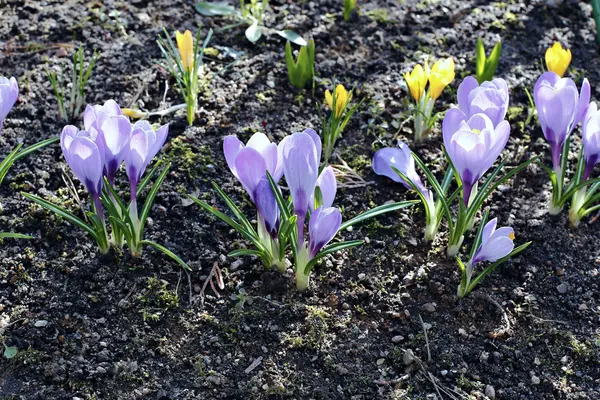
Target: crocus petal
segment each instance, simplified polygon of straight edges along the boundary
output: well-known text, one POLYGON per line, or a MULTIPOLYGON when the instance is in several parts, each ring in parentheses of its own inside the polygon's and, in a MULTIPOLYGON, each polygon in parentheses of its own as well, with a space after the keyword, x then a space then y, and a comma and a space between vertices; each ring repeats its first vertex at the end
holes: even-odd
MULTIPOLYGON (((335 198, 337 187, 337 183, 333 167, 329 166, 323 170, 317 179, 316 186, 320 188, 321 193, 323 202, 322 206, 327 207, 332 207, 335 198)), ((314 201, 311 201, 311 209, 313 209, 314 201)))
POLYGON ((481 243, 483 243, 487 242, 496 229, 497 223, 497 218, 495 218, 487 222, 482 231, 481 243))
POLYGON ((155 132, 155 139, 148 157, 148 162, 150 162, 162 148, 166 140, 168 133, 169 125, 165 124, 157 129, 155 132))
POLYGON ((267 230, 273 238, 276 238, 278 233, 279 209, 274 195, 268 180, 267 178, 263 176, 256 186, 253 197, 259 214, 260 214, 267 230))
POLYGON ((372 162, 372 168, 376 174, 385 176, 395 181, 403 184, 407 189, 412 190, 412 186, 407 182, 404 181, 392 167, 396 168, 411 180, 419 189, 425 195, 428 191, 423 184, 415 169, 415 163, 409 147, 405 143, 400 141, 399 148, 384 148, 377 151, 374 156, 372 162))
POLYGON ((129 143, 132 127, 128 119, 124 116, 114 116, 106 118, 101 128, 105 146, 105 165, 107 177, 111 182, 123 160, 125 152, 129 143))
POLYGON ((584 117, 590 102, 591 94, 591 88, 588 79, 584 78, 581 88, 579 96, 577 111, 575 118, 574 123, 571 128, 571 132, 575 128, 578 123, 582 122, 583 118, 584 117))
POLYGON ((312 258, 337 234, 342 221, 342 217, 340 211, 334 207, 325 208, 323 207, 318 207, 312 214, 309 223, 309 257, 312 258))
POLYGON ((317 150, 313 137, 308 133, 293 133, 285 142, 282 151, 284 172, 292 197, 296 214, 301 218, 305 216, 309 206, 309 200, 314 193, 317 177, 319 163, 317 156, 317 150))
POLYGON ((146 157, 149 148, 148 137, 140 127, 133 130, 129 144, 129 149, 125 154, 125 158, 126 172, 129 178, 132 187, 136 186, 139 182, 147 164, 146 161, 146 157))
POLYGON ((463 80, 459 86, 457 93, 458 106, 460 110, 464 112, 466 115, 470 114, 470 105, 469 96, 471 92, 475 89, 479 87, 477 80, 472 76, 468 76, 463 80))
POLYGON ((14 76, 9 79, 5 77, 0 77, 0 129, 3 122, 14 105, 18 98, 19 92, 18 84, 14 76))
POLYGON ((235 167, 235 159, 240 150, 242 150, 245 146, 235 135, 230 135, 224 138, 223 145, 223 150, 227 164, 234 176, 238 179, 237 171, 235 167))
POLYGON ((247 192, 252 198, 255 203, 256 201, 254 198, 255 189, 262 178, 266 176, 267 167, 262 155, 256 150, 250 147, 246 147, 238 153, 235 159, 235 166, 238 173, 238 178, 247 192))
POLYGON ((84 185, 93 197, 97 197, 100 192, 102 184, 102 172, 103 160, 95 143, 88 137, 79 136, 74 138, 71 142, 68 149, 69 154, 66 158, 71 168, 76 176, 84 185))
POLYGON ((457 108, 452 108, 448 110, 443 120, 442 126, 442 130, 444 146, 448 149, 449 148, 450 140, 455 133, 460 129, 462 122, 467 120, 467 115, 461 110, 457 108))
POLYGON ((322 149, 322 144, 321 139, 315 130, 309 128, 304 130, 303 133, 308 134, 312 139, 314 143, 316 150, 316 158, 318 163, 319 163, 321 159, 322 149))
POLYGON ((280 179, 275 179, 275 176, 278 163, 278 149, 276 144, 271 142, 268 138, 264 133, 256 132, 250 139, 247 143, 245 147, 253 148, 259 152, 262 156, 269 172, 273 177, 276 182, 280 179))

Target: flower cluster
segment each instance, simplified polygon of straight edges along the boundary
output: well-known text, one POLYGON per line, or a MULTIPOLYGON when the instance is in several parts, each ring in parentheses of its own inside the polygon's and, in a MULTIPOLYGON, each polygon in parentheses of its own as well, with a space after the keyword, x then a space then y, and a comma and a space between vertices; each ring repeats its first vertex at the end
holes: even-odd
POLYGON ((256 206, 258 217, 258 232, 228 196, 216 184, 212 185, 235 217, 229 217, 202 200, 189 196, 195 203, 231 226, 252 243, 255 249, 242 249, 233 251, 230 256, 250 255, 259 257, 267 269, 276 266, 281 273, 285 273, 290 263, 287 258, 286 250, 290 246, 293 256, 297 289, 302 290, 308 289, 310 273, 317 261, 328 254, 362 244, 360 240, 329 244, 339 231, 376 215, 410 206, 414 202, 402 202, 376 207, 342 224, 341 210, 333 206, 337 189, 336 179, 332 166, 319 171, 322 149, 321 139, 313 129, 307 129, 286 137, 277 145, 273 143, 262 133, 255 133, 245 145, 236 136, 227 136, 224 140, 223 149, 228 166, 256 206), (292 200, 285 200, 278 185, 283 176, 286 180, 292 200))
POLYGON ((132 124, 114 100, 109 100, 102 105, 87 105, 83 115, 84 129, 80 130, 76 126, 70 125, 65 126, 59 139, 64 157, 74 174, 86 188, 92 200, 94 213, 88 213, 92 226, 88 225, 73 214, 36 196, 28 194, 24 195, 44 207, 59 214, 88 232, 96 241, 102 254, 108 252, 111 244, 119 248, 126 242, 133 256, 140 256, 142 244, 148 244, 173 258, 181 264, 187 267, 180 259, 156 243, 143 239, 143 231, 152 202, 168 171, 168 166, 164 169, 155 182, 142 208, 142 213, 138 214, 137 199, 142 189, 148 184, 148 180, 155 174, 157 165, 145 179, 142 178, 146 169, 165 142, 168 132, 168 125, 164 125, 156 130, 146 121, 140 121, 132 124), (123 163, 129 180, 130 190, 130 201, 127 207, 119 197, 114 187, 116 175, 123 163), (111 236, 109 240, 104 214, 105 208, 108 213, 111 236))
POLYGON ((418 142, 425 138, 437 120, 437 114, 433 115, 434 102, 441 94, 444 88, 453 81, 455 76, 454 67, 454 62, 452 58, 447 58, 436 61, 430 69, 427 61, 424 67, 419 64, 417 64, 412 71, 405 74, 404 78, 412 96, 416 103, 413 115, 415 140, 418 142), (428 89, 426 92, 427 83, 429 83, 428 89))

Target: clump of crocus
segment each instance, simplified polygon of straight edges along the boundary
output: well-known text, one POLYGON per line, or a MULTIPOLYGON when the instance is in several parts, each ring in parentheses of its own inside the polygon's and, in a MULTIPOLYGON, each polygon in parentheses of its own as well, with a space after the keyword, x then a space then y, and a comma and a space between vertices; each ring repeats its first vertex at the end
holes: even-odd
POLYGON ((548 71, 553 72, 560 77, 564 75, 572 59, 572 55, 570 49, 563 49, 563 48, 560 42, 555 42, 552 47, 548 48, 545 54, 545 60, 548 71))
POLYGON ((496 217, 487 223, 489 212, 486 211, 483 217, 466 266, 458 257, 457 259, 461 272, 461 281, 457 291, 458 298, 462 298, 471 292, 477 284, 481 282, 485 276, 494 271, 499 265, 527 248, 532 242, 528 242, 516 248, 514 244, 515 235, 513 228, 507 227, 496 228, 497 224, 496 217), (474 268, 479 264, 484 262, 492 263, 488 265, 473 279, 474 268))
POLYGON ((440 96, 444 88, 453 81, 455 76, 454 67, 454 62, 452 58, 447 58, 436 61, 430 69, 427 61, 424 68, 418 63, 412 71, 405 74, 404 77, 411 94, 416 103, 413 111, 415 140, 419 143, 426 137, 437 120, 439 114, 433 114, 434 104, 435 100, 440 96), (426 90, 427 83, 429 83, 428 89, 426 90))
POLYGON ((59 114, 62 119, 67 122, 79 116, 82 108, 85 103, 85 94, 86 88, 94 67, 102 54, 98 51, 94 51, 88 63, 87 68, 84 64, 85 54, 83 47, 80 46, 73 54, 72 59, 73 64, 71 78, 69 83, 65 77, 64 70, 62 68, 60 77, 56 72, 47 70, 47 74, 57 100, 59 114))
POLYGON ((190 269, 181 259, 164 247, 155 242, 143 239, 143 232, 151 206, 169 170, 169 165, 160 173, 149 191, 140 213, 138 213, 137 199, 158 170, 161 163, 157 163, 148 175, 142 179, 145 170, 164 143, 168 132, 167 124, 154 131, 147 121, 139 121, 133 127, 116 102, 109 100, 103 105, 87 106, 84 115, 84 131, 72 125, 65 126, 60 137, 62 151, 66 161, 74 174, 87 190, 92 201, 93 212, 86 212, 87 223, 71 212, 34 195, 23 193, 24 196, 58 215, 87 232, 97 243, 101 253, 107 253, 111 245, 122 249, 124 240, 133 256, 139 256, 145 243, 167 255, 187 269, 190 269), (114 179, 124 161, 130 185, 130 197, 128 206, 120 197, 114 187, 114 179), (108 225, 106 224, 105 211, 108 215, 108 225))
POLYGON ((242 185, 256 206, 258 217, 258 232, 236 204, 213 182, 214 188, 233 216, 229 216, 205 202, 193 196, 189 196, 196 204, 233 228, 252 244, 254 248, 242 248, 231 252, 228 256, 257 256, 267 268, 276 267, 283 274, 291 264, 288 260, 287 252, 290 247, 293 255, 297 289, 302 290, 308 289, 310 272, 319 260, 329 254, 361 244, 360 240, 328 244, 338 232, 355 224, 377 215, 409 206, 415 202, 399 202, 376 207, 342 224, 341 212, 333 204, 337 188, 336 177, 331 167, 325 168, 319 173, 322 145, 318 135, 312 128, 286 137, 277 145, 270 142, 266 135, 259 133, 254 134, 245 146, 236 136, 226 136, 223 147, 227 163, 232 173, 242 185), (284 174, 291 194, 291 200, 283 199, 278 183, 284 174), (304 239, 308 223, 308 242, 304 239))
POLYGON ((326 89, 324 100, 331 111, 328 115, 322 116, 323 136, 323 142, 324 146, 323 151, 324 155, 323 164, 327 165, 333 153, 335 144, 341 135, 350 120, 362 102, 352 104, 353 90, 348 91, 342 84, 336 84, 333 93, 326 89))
POLYGON ((565 175, 570 145, 570 137, 572 132, 583 119, 590 101, 591 91, 588 80, 584 79, 580 93, 574 82, 568 78, 560 78, 555 72, 546 72, 540 76, 534 87, 534 99, 539 121, 544 135, 550 145, 552 157, 552 169, 545 167, 550 177, 553 187, 549 213, 555 215, 559 213, 568 199, 572 196, 574 186, 581 184, 575 178, 565 188, 565 175))
POLYGON ((477 38, 476 43, 476 78, 478 83, 481 84, 487 81, 492 81, 493 79, 498 65, 502 50, 502 42, 498 40, 488 58, 486 55, 483 41, 481 38, 477 38))
POLYGON ((314 65, 315 61, 315 44, 312 39, 299 49, 297 58, 295 61, 292 52, 291 42, 287 40, 285 50, 285 57, 289 80, 292 85, 299 89, 305 88, 308 83, 313 81, 315 70, 314 65))
POLYGON ((448 256, 456 256, 464 239, 464 234, 473 227, 475 217, 485 200, 491 196, 494 190, 536 159, 530 159, 499 178, 505 163, 500 163, 482 184, 482 191, 478 190, 480 180, 484 177, 499 157, 509 138, 510 127, 504 116, 508 93, 502 80, 478 85, 472 77, 462 82, 459 97, 460 108, 452 108, 446 113, 442 126, 443 140, 449 166, 446 170, 443 180, 440 184, 432 172, 416 154, 412 153, 415 162, 424 173, 436 196, 435 202, 431 193, 425 188, 408 157, 411 151, 402 143, 400 150, 382 149, 374 156, 373 167, 376 173, 385 175, 394 179, 391 169, 401 178, 400 182, 407 184, 418 193, 426 211, 427 224, 425 237, 426 241, 433 239, 441 222, 442 218, 446 217, 449 233, 448 256), (451 211, 451 203, 458 199, 458 212, 455 218, 451 211), (447 194, 454 176, 458 187, 453 193, 447 194), (495 125, 489 115, 499 122, 495 125))
POLYGON ((198 30, 195 41, 190 30, 186 30, 183 34, 178 31, 175 32, 176 40, 176 45, 167 32, 164 28, 164 37, 159 36, 157 43, 164 57, 164 61, 161 65, 172 75, 176 82, 176 86, 183 97, 186 105, 186 111, 188 124, 192 126, 198 106, 198 96, 205 82, 201 78, 202 73, 204 52, 212 36, 212 28, 208 33, 204 41, 200 41, 200 30, 198 30))

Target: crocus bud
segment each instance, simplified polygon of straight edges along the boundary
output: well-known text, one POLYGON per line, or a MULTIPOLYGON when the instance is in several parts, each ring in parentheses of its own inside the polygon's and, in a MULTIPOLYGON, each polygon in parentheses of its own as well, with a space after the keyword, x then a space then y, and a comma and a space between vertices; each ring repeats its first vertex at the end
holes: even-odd
POLYGON ((423 96, 428 79, 428 72, 419 64, 417 64, 412 71, 404 74, 404 78, 407 85, 413 98, 418 102, 421 98, 423 96))
POLYGON ((265 175, 259 181, 254 191, 253 199, 256 205, 260 218, 264 224, 266 230, 274 240, 278 238, 279 224, 279 210, 277 202, 272 190, 269 182, 265 175))
POLYGON ((583 180, 587 180, 590 176, 594 166, 600 162, 600 113, 595 102, 591 102, 589 106, 585 117, 582 126, 583 148, 583 152, 585 160, 585 167, 583 175, 583 180))
POLYGON ((454 68, 455 66, 452 58, 440 59, 435 63, 433 65, 429 74, 429 89, 431 97, 435 100, 440 96, 444 88, 453 81, 455 74, 454 68))
POLYGON ((563 143, 577 125, 583 118, 589 104, 591 92, 588 80, 584 80, 579 94, 575 83, 569 78, 560 78, 555 72, 546 72, 540 76, 534 87, 534 99, 540 124, 545 137, 551 145, 554 170, 560 169, 560 159, 563 143))
POLYGON ((496 128, 505 118, 508 109, 509 99, 508 87, 506 83, 503 79, 499 78, 484 82, 480 86, 474 77, 470 76, 465 78, 459 86, 457 95, 459 108, 466 115, 467 119, 478 113, 485 113, 490 119, 496 128))
POLYGON ((555 72, 560 78, 564 75, 571 61, 572 57, 570 49, 563 49, 561 43, 555 42, 552 47, 548 48, 545 54, 545 58, 546 64, 548 71, 555 72))
POLYGON ((0 77, 0 133, 7 115, 14 105, 18 97, 19 93, 18 83, 14 77, 12 77, 9 79, 5 77, 0 77))
POLYGON ((350 101, 352 97, 351 92, 348 92, 342 84, 338 84, 335 89, 335 110, 333 110, 333 97, 332 93, 328 90, 325 91, 325 100, 327 104, 333 111, 336 118, 340 118, 342 115, 347 105, 350 101))
POLYGON ((342 217, 340 211, 334 207, 325 207, 321 206, 314 211, 311 215, 309 223, 309 258, 313 258, 325 245, 331 241, 338 231, 342 221, 342 217))
POLYGON ((479 247, 475 252, 469 263, 472 266, 483 261, 494 262, 509 255, 514 249, 514 242, 515 237, 513 228, 507 227, 501 227, 496 230, 497 221, 496 217, 485 225, 482 232, 481 243, 479 247))
POLYGON ((495 128, 487 115, 480 113, 473 116, 467 120, 465 114, 457 108, 452 108, 447 112, 443 122, 442 129, 444 145, 456 171, 460 176, 463 187, 463 197, 465 205, 468 206, 472 188, 476 183, 494 163, 506 145, 510 132, 510 126, 507 121, 503 121, 495 128))
POLYGON ((146 168, 164 144, 168 133, 168 124, 162 126, 155 131, 147 121, 138 121, 133 126, 128 148, 125 152, 125 160, 126 172, 129 178, 131 186, 131 192, 133 196, 146 168))
POLYGON ((184 71, 188 72, 193 69, 194 56, 193 51, 194 47, 192 34, 188 29, 182 34, 178 31, 176 31, 176 40, 180 55, 182 64, 184 71))

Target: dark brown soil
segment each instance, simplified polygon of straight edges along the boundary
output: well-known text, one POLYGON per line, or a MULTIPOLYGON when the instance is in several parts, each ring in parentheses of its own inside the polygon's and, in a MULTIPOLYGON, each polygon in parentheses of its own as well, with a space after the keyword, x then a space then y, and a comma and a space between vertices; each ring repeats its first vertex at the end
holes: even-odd
MULTIPOLYGON (((340 189, 336 200, 346 219, 386 201, 413 198, 403 187, 373 174, 369 163, 375 149, 395 143, 396 127, 406 119, 409 101, 402 74, 428 54, 433 58, 453 56, 458 76, 437 103, 438 111, 450 106, 461 78, 474 72, 474 39, 483 37, 488 49, 501 37, 504 50, 497 74, 511 87, 511 138, 503 157, 513 166, 540 153, 549 163, 549 150, 535 122, 525 127, 528 105, 526 94, 542 71, 544 50, 557 40, 574 52, 569 74, 579 85, 584 74, 592 82, 593 98, 600 88, 599 58, 589 3, 566 0, 554 8, 541 1, 412 0, 359 2, 361 15, 346 23, 341 17, 341 1, 272 1, 267 25, 291 29, 316 40, 318 77, 315 94, 290 88, 283 59, 284 41, 277 36, 264 37, 256 46, 246 41, 242 28, 216 32, 212 44, 245 52, 242 60, 211 82, 194 127, 187 127, 184 114, 151 121, 171 124, 168 143, 160 154, 175 164, 153 207, 146 236, 171 248, 195 269, 189 276, 176 265, 148 248, 138 261, 125 254, 98 255, 94 244, 80 231, 24 200, 19 191, 38 194, 76 210, 62 177, 70 174, 57 144, 15 164, 0 189, 0 230, 34 234, 35 241, 6 240, 0 249, 0 310, 14 321, 2 338, 19 352, 11 361, 0 357, 0 399, 422 399, 485 398, 494 390, 496 399, 600 399, 600 261, 598 224, 586 220, 578 230, 568 230, 566 212, 556 219, 546 214, 550 186, 543 169, 531 166, 490 200, 491 215, 517 231, 517 242, 534 241, 526 252, 501 267, 465 300, 457 302, 455 295, 459 277, 457 264, 444 256, 445 229, 433 245, 421 241, 425 215, 419 207, 388 215, 343 233, 346 239, 369 239, 363 247, 335 255, 316 267, 309 292, 297 293, 292 278, 266 271, 255 258, 229 259, 224 255, 243 244, 237 234, 185 200, 188 192, 221 206, 211 189, 213 179, 253 216, 249 200, 224 163, 221 146, 223 136, 234 133, 244 140, 262 130, 276 140, 307 127, 321 128, 315 105, 334 78, 356 89, 356 98, 366 99, 337 146, 343 159, 369 183, 366 187, 340 189), (217 296, 208 288, 204 303, 199 302, 201 287, 215 262, 223 271, 226 288, 217 296)), ((225 26, 227 19, 199 17, 190 1, 0 1, 0 75, 18 77, 21 89, 20 103, 10 113, 0 140, 0 153, 7 154, 20 141, 28 145, 60 133, 62 125, 45 71, 46 66, 70 66, 72 45, 103 52, 89 85, 87 102, 102 103, 108 99, 153 110, 182 102, 168 77, 154 62, 161 56, 155 41, 163 26, 170 31, 225 26)), ((443 167, 438 126, 431 140, 415 149, 439 172, 443 167)), ((207 59, 213 73, 232 61, 224 55, 207 59)), ((413 143, 408 122, 399 137, 413 143)))

